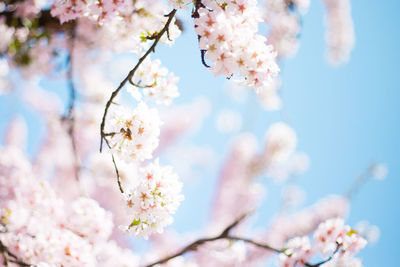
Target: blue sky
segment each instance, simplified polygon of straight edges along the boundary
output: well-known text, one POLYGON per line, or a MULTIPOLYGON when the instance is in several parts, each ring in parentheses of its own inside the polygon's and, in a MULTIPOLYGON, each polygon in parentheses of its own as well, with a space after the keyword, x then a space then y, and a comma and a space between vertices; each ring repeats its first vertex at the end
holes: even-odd
MULTIPOLYGON (((362 220, 367 220, 381 229, 381 238, 376 245, 367 247, 361 254, 365 266, 398 266, 396 255, 400 238, 399 189, 400 161, 398 153, 400 149, 400 104, 400 75, 398 71, 400 40, 400 20, 398 15, 400 1, 394 0, 376 1, 352 1, 352 12, 355 25, 356 45, 348 64, 337 68, 329 66, 325 59, 323 12, 321 1, 312 1, 309 13, 304 17, 300 49, 296 57, 285 61, 282 71, 283 85, 281 92, 284 108, 282 112, 265 112, 252 102, 242 105, 234 103, 223 93, 224 79, 215 77, 202 66, 195 36, 190 24, 185 24, 186 30, 173 47, 159 47, 156 56, 181 79, 179 83, 181 96, 176 103, 186 103, 200 96, 205 96, 211 100, 214 112, 205 122, 199 134, 190 139, 199 145, 212 147, 218 155, 216 165, 223 161, 231 135, 220 135, 214 127, 214 113, 224 108, 237 109, 247 121, 244 130, 255 132, 261 141, 265 131, 271 123, 283 119, 293 127, 298 135, 299 149, 307 153, 311 160, 310 169, 297 180, 307 193, 306 204, 310 204, 329 194, 341 194, 346 191, 354 179, 373 161, 386 163, 389 169, 389 176, 383 182, 372 181, 365 185, 352 201, 349 223, 354 224, 362 220)), ((177 215, 173 228, 180 232, 196 231, 205 226, 219 170, 218 167, 205 171, 201 179, 185 184, 184 193, 186 198, 177 215)), ((0 98, 0 138, 10 115, 21 111, 28 120, 30 132, 29 151, 33 153, 43 132, 34 114, 18 105, 14 98, 0 98)), ((268 187, 268 195, 264 205, 260 208, 257 226, 262 226, 278 208, 280 187, 270 182, 264 182, 268 187)), ((46 87, 55 87, 50 82, 46 87)))

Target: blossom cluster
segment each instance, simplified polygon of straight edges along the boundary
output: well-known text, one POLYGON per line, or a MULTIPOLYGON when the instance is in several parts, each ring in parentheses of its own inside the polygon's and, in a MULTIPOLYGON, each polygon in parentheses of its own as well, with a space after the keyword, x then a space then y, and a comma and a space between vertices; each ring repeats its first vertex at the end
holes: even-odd
POLYGON ((173 99, 179 96, 178 88, 176 84, 179 80, 172 72, 168 73, 168 69, 164 67, 161 67, 161 60, 154 60, 152 61, 147 57, 139 67, 133 78, 133 82, 136 84, 128 89, 128 90, 132 95, 135 99, 139 100, 143 97, 138 88, 140 88, 146 98, 153 101, 157 104, 162 104, 167 105, 171 104, 173 99))
POLYGON ((132 232, 135 236, 147 238, 153 233, 162 233, 165 226, 171 224, 173 220, 171 214, 174 214, 183 198, 180 192, 183 184, 178 179, 178 175, 172 171, 172 167, 168 166, 160 166, 158 160, 155 161, 139 171, 137 181, 137 185, 125 193, 125 198, 128 212, 133 218, 129 226, 123 226, 122 229, 128 232, 132 232))
POLYGON ((107 17, 124 9, 124 3, 129 1, 121 0, 67 0, 65 1, 56 1, 53 3, 51 12, 52 16, 59 17, 61 23, 81 17, 89 17, 95 20, 102 21, 107 18, 107 17))
MULTIPOLYGON (((289 240, 286 244, 283 252, 279 256, 279 266, 287 267, 304 266, 314 256, 319 253, 325 257, 331 256, 332 260, 324 265, 322 266, 342 266, 345 264, 354 264, 354 262, 359 262, 359 260, 353 257, 366 245, 367 241, 359 235, 347 225, 345 225, 343 219, 337 218, 332 218, 320 224, 314 234, 314 241, 312 245, 308 237, 309 236, 296 237, 289 240)), ((362 265, 354 265, 358 267, 362 265)))
MULTIPOLYGON (((5 247, 22 262, 36 266, 107 266, 106 262, 115 261, 120 262, 122 266, 138 266, 138 258, 131 252, 118 247, 114 242, 109 240, 113 226, 111 213, 102 208, 95 200, 85 197, 81 197, 68 204, 58 196, 50 184, 36 177, 32 170, 32 166, 19 149, 9 146, 0 150, 0 182, 1 188, 0 195, 1 199, 0 206, 0 243, 5 247)), ((0 258, 2 264, 4 259, 0 258)))
POLYGON ((127 162, 132 161, 143 161, 152 157, 152 153, 158 145, 159 139, 161 121, 157 110, 153 108, 149 108, 144 102, 140 102, 136 108, 132 111, 125 107, 119 107, 114 109, 112 115, 106 125, 106 130, 111 136, 108 142, 112 152, 117 153, 120 158, 127 162))
MULTIPOLYGON (((126 231, 132 233, 136 236, 146 238, 153 233, 161 233, 164 227, 172 223, 173 219, 171 215, 174 214, 184 197, 180 194, 182 186, 178 179, 178 175, 173 172, 171 166, 160 166, 158 159, 153 163, 151 163, 145 167, 138 170, 138 172, 130 175, 135 175, 131 180, 129 191, 124 193, 126 200, 127 209, 132 221, 128 226, 120 227, 126 231)), ((140 102, 135 110, 132 112, 122 107, 117 109, 111 118, 107 123, 107 130, 111 131, 111 135, 107 142, 111 149, 111 153, 115 153, 128 164, 138 164, 147 159, 151 159, 154 149, 158 146, 161 122, 157 110, 153 108, 149 108, 144 102, 140 102)), ((144 80, 147 81, 145 77, 143 73, 144 80)))
POLYGON ((244 77, 243 84, 250 88, 255 88, 257 92, 269 84, 280 70, 275 61, 276 55, 272 47, 266 44, 266 38, 258 34, 258 24, 261 20, 261 16, 255 0, 247 1, 210 1, 202 1, 203 7, 198 9, 198 18, 194 18, 195 30, 199 37, 199 46, 201 50, 205 51, 205 59, 213 62, 209 69, 216 75, 223 75, 229 78, 235 74, 239 74, 244 77))

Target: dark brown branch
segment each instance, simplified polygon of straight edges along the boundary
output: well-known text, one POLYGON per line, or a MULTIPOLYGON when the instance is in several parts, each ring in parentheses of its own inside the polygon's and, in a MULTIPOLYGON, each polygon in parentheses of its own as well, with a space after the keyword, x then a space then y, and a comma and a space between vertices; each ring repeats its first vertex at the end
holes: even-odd
POLYGON ((8 267, 8 263, 14 263, 19 265, 20 266, 27 266, 27 267, 32 266, 34 265, 26 263, 19 259, 18 258, 16 255, 9 251, 7 247, 0 241, 0 253, 2 254, 4 261, 4 265, 8 267))
POLYGON ((196 0, 195 5, 195 6, 194 10, 192 14, 192 18, 199 18, 199 14, 198 11, 201 7, 205 7, 204 6, 201 2, 201 0, 196 0))
POLYGON ((177 11, 178 10, 174 9, 168 14, 168 19, 165 25, 161 31, 157 34, 152 45, 151 46, 146 52, 138 61, 138 62, 134 68, 130 71, 126 77, 120 84, 116 90, 111 94, 111 96, 107 102, 105 108, 100 128, 101 141, 100 144, 100 153, 102 150, 103 141, 106 137, 104 131, 105 126, 105 122, 108 111, 114 99, 118 94, 120 91, 128 81, 132 83, 133 83, 132 79, 135 73, 139 67, 147 57, 150 53, 155 51, 155 48, 161 38, 168 29, 177 11))
POLYGON ((315 264, 305 263, 305 266, 310 267, 319 267, 319 266, 324 264, 328 262, 333 259, 334 255, 338 252, 341 246, 338 242, 337 245, 337 246, 335 250, 330 257, 325 260, 319 262, 315 264))
MULTIPOLYGON (((200 246, 206 243, 224 239, 226 240, 241 241, 255 246, 263 249, 278 253, 284 253, 286 249, 278 249, 271 246, 267 244, 260 243, 251 239, 237 236, 233 235, 230 235, 231 230, 239 224, 253 212, 253 210, 246 213, 241 216, 223 230, 219 235, 212 237, 206 238, 202 238, 194 241, 175 253, 145 266, 146 267, 151 267, 159 264, 163 264, 175 258, 183 255, 188 252, 197 250, 196 249, 200 246)), ((323 264, 331 260, 335 254, 339 251, 341 245, 337 243, 337 248, 329 258, 325 260, 319 262, 315 264, 305 263, 304 265, 308 267, 318 267, 323 264)))
POLYGON ((174 254, 171 255, 150 264, 146 265, 146 267, 150 267, 158 264, 162 264, 167 262, 172 259, 182 255, 190 251, 194 251, 201 245, 205 243, 223 239, 241 241, 252 244, 259 247, 279 253, 283 252, 283 250, 277 249, 265 244, 262 244, 252 240, 245 238, 230 235, 231 230, 239 224, 253 212, 252 210, 244 214, 238 218, 232 223, 225 228, 220 234, 214 237, 204 238, 199 239, 191 243, 180 250, 174 254))

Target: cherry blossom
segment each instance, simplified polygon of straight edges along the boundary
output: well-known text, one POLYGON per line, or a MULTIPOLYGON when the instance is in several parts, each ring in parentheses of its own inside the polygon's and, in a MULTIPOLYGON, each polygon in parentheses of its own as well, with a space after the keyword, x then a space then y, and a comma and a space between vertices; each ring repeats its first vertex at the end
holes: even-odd
POLYGON ((182 185, 177 176, 173 171, 171 166, 160 166, 157 159, 155 162, 148 165, 139 172, 137 179, 137 185, 129 190, 125 195, 125 200, 129 214, 133 217, 131 223, 127 226, 123 226, 122 229, 139 237, 143 237, 147 239, 150 234, 155 233, 162 233, 164 227, 172 223, 173 219, 170 214, 174 214, 183 198, 180 193, 182 185))
POLYGON ((257 26, 261 19, 259 10, 256 5, 258 1, 228 1, 220 5, 214 1, 204 1, 205 7, 198 10, 199 17, 195 19, 195 28, 196 32, 199 36, 199 45, 200 49, 205 51, 205 59, 212 61, 210 69, 215 75, 223 75, 229 78, 235 74, 239 74, 244 77, 243 84, 258 91, 264 86, 268 86, 273 77, 277 75, 279 68, 275 62, 276 54, 271 46, 266 45, 266 39, 260 35, 256 34, 258 28, 257 26))
POLYGON ((151 158, 153 152, 158 145, 159 141, 160 128, 161 122, 157 110, 149 107, 143 102, 138 104, 137 108, 132 111, 125 108, 117 108, 107 124, 108 126, 107 131, 111 135, 108 142, 112 152, 117 153, 119 157, 129 163, 130 159, 141 161, 151 158))

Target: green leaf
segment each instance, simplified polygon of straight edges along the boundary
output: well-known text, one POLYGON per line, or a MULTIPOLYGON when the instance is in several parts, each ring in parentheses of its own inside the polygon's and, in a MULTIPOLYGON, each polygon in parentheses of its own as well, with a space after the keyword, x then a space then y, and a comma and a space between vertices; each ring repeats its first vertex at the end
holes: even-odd
POLYGON ((129 224, 129 228, 134 227, 132 226, 136 226, 140 224, 140 219, 138 220, 134 219, 130 225, 129 224))

